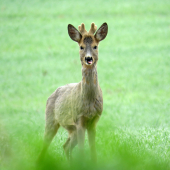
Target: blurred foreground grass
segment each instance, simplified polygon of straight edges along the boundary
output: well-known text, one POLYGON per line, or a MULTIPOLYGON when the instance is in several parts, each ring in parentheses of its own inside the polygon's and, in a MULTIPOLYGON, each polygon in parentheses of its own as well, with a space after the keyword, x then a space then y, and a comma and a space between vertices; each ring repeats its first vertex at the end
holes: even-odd
MULTIPOLYGON (((76 27, 84 22, 88 30, 92 21, 99 27, 103 22, 107 22, 109 26, 109 32, 107 38, 100 45, 98 68, 99 81, 104 94, 104 109, 103 114, 98 124, 96 141, 98 157, 98 165, 93 165, 89 159, 89 151, 87 140, 85 150, 86 156, 84 163, 80 162, 75 159, 70 169, 151 169, 170 169, 170 119, 169 115, 170 111, 170 30, 170 2, 166 0, 159 1, 155 0, 145 1, 126 0, 128 1, 118 0, 105 2, 100 0, 96 1, 65 1, 67 0, 59 1, 47 0, 49 1, 1 0, 0 5, 0 117, 0 169, 4 170, 35 169, 68 169, 70 167, 61 148, 67 137, 67 133, 61 128, 50 146, 47 156, 45 160, 40 167, 35 167, 35 161, 41 149, 45 122, 44 117, 46 98, 59 86, 73 82, 79 82, 81 79, 81 67, 79 59, 77 44, 70 40, 67 31, 67 25, 70 23, 76 27)), ((77 148, 75 148, 74 155, 77 153, 77 148)))

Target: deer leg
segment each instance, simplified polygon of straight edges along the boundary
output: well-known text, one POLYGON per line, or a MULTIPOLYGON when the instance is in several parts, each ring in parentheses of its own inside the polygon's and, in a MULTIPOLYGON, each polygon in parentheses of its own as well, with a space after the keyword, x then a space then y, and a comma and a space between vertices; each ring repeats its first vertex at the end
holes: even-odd
POLYGON ((67 159, 69 159, 69 149, 70 141, 70 137, 68 137, 68 138, 65 143, 64 142, 63 148, 65 152, 67 159))
POLYGON ((97 161, 97 157, 95 143, 96 129, 96 125, 99 119, 98 115, 96 118, 95 116, 93 120, 89 122, 87 129, 88 137, 89 145, 91 153, 91 158, 93 162, 96 162, 97 161))
POLYGON ((77 133, 75 130, 74 133, 73 132, 71 137, 70 144, 70 150, 69 148, 70 152, 70 161, 72 158, 72 152, 73 148, 77 145, 77 133))
POLYGON ((43 148, 38 158, 37 162, 38 162, 42 161, 47 150, 53 138, 56 134, 60 126, 59 124, 54 121, 52 123, 48 124, 46 124, 44 137, 43 148))
POLYGON ((93 162, 96 162, 97 160, 96 149, 95 145, 95 141, 96 129, 94 128, 88 128, 87 131, 88 135, 88 139, 91 153, 91 158, 93 162))
POLYGON ((81 156, 81 158, 84 153, 84 147, 85 135, 86 125, 85 127, 86 123, 86 118, 84 117, 82 117, 78 120, 77 125, 77 136, 79 151, 81 156))
POLYGON ((77 145, 77 136, 76 132, 77 134, 76 130, 70 129, 72 130, 68 130, 69 136, 67 140, 63 146, 65 152, 68 160, 70 160, 72 157, 72 152, 73 148, 77 145))
POLYGON ((84 149, 84 145, 85 135, 85 128, 81 127, 78 127, 77 130, 77 136, 79 149, 82 150, 84 149))

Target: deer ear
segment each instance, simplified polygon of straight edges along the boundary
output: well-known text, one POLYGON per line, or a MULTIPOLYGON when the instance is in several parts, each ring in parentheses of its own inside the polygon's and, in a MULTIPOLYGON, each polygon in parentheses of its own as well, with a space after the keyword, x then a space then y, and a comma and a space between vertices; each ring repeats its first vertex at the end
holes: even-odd
POLYGON ((107 23, 103 23, 99 29, 97 31, 95 35, 96 40, 99 41, 103 40, 106 36, 108 31, 108 27, 107 23))
POLYGON ((80 42, 80 41, 82 37, 82 36, 79 32, 73 25, 69 24, 68 27, 68 33, 70 37, 73 41, 80 42))

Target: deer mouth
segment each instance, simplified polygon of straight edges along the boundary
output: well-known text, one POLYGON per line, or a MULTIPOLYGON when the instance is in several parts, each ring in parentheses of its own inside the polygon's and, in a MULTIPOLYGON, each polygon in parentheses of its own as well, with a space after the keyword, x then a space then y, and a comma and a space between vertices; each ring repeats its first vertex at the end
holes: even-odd
POLYGON ((93 58, 91 57, 85 57, 85 63, 88 65, 92 65, 93 63, 93 58))

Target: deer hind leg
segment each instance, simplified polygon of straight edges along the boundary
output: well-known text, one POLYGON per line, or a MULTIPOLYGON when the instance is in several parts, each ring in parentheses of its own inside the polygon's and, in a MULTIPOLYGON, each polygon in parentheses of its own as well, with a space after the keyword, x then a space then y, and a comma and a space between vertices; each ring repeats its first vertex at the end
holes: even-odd
POLYGON ((74 126, 67 126, 67 131, 68 129, 69 136, 67 140, 63 146, 66 156, 68 160, 72 159, 72 152, 73 148, 77 145, 77 134, 76 127, 74 126))
POLYGON ((41 152, 38 158, 37 162, 38 162, 42 161, 47 150, 53 138, 56 134, 60 126, 59 123, 58 123, 54 120, 52 121, 46 121, 46 124, 44 138, 43 147, 41 152))

